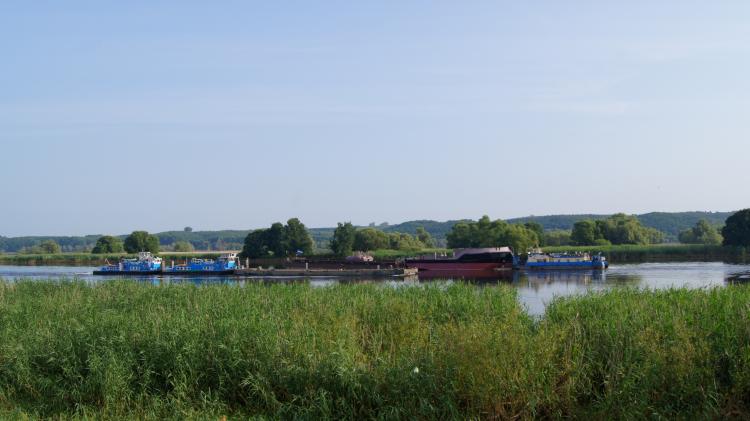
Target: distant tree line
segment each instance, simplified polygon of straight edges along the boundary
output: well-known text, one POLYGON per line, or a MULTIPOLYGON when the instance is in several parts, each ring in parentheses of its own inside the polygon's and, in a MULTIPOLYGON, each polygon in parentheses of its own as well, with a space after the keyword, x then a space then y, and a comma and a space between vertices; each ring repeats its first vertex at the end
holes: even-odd
POLYGON ((572 245, 571 234, 571 230, 552 229, 544 232, 543 240, 543 245, 548 246, 563 246, 572 245))
POLYGON ((46 236, 6 237, 0 236, 0 251, 39 254, 35 252, 42 251, 39 247, 44 242, 55 242, 60 248, 60 252, 84 252, 90 250, 98 236, 94 235, 90 236, 73 237, 67 236, 46 236))
POLYGON ((544 235, 542 226, 534 222, 523 224, 511 224, 502 220, 491 220, 486 214, 476 222, 458 222, 447 235, 448 248, 465 248, 509 246, 517 253, 524 253, 530 248, 542 245, 544 235))
POLYGON ((19 252, 23 254, 58 254, 62 252, 60 245, 56 242, 52 240, 45 240, 38 244, 38 245, 27 247, 22 248, 19 252))
POLYGON ((681 231, 678 238, 681 243, 688 244, 696 244, 717 245, 722 244, 723 238, 716 227, 710 224, 707 220, 703 219, 698 222, 695 226, 689 229, 681 231))
POLYGON ((108 235, 106 235, 99 238, 91 252, 94 254, 99 254, 120 253, 124 252, 124 246, 123 242, 120 238, 108 235))
POLYGON ((106 235, 99 238, 91 252, 96 254, 120 253, 124 252, 132 254, 140 252, 150 252, 155 254, 160 251, 160 245, 158 237, 145 231, 134 231, 123 240, 118 237, 106 235))
POLYGON ((311 235, 319 249, 330 248, 340 256, 351 250, 367 251, 381 249, 414 250, 433 246, 469 247, 479 244, 511 245, 519 252, 533 245, 546 246, 627 244, 655 244, 667 240, 691 244, 719 244, 750 247, 744 228, 749 210, 733 213, 688 212, 678 213, 653 213, 636 216, 618 214, 608 217, 596 215, 574 222, 575 215, 564 215, 515 219, 524 222, 490 221, 487 216, 475 222, 468 220, 443 222, 429 221, 412 221, 396 225, 384 223, 364 228, 357 228, 348 223, 341 223, 335 228, 304 228, 305 236, 294 234, 290 238, 302 238, 296 246, 284 239, 290 229, 279 223, 265 230, 194 231, 189 225, 180 231, 172 231, 155 234, 135 235, 139 240, 131 239, 127 248, 125 242, 136 233, 126 236, 38 237, 0 237, 0 251, 41 254, 90 251, 94 253, 115 253, 159 250, 162 246, 175 251, 242 249, 259 256, 291 255, 299 250, 308 255, 315 246, 308 246, 306 241, 311 235), (669 230, 668 236, 645 223, 652 220, 669 230), (697 222, 686 228, 686 222, 700 218, 697 222), (553 226, 542 225, 537 221, 549 221, 553 226), (724 215, 730 215, 722 229, 724 215), (670 234, 679 227, 679 235, 670 234), (565 229, 566 224, 571 224, 573 229, 565 229), (252 239, 248 248, 248 238, 252 239))
POLYGON ((643 226, 637 217, 620 213, 602 220, 584 220, 576 222, 573 227, 571 234, 571 242, 575 245, 598 245, 621 244, 638 244, 642 245, 662 243, 664 239, 664 234, 656 229, 643 226))
POLYGON ((360 251, 364 252, 387 249, 394 250, 421 250, 427 248, 435 247, 435 242, 430 233, 426 231, 424 227, 416 227, 416 235, 397 232, 386 232, 373 226, 365 228, 356 228, 349 222, 338 223, 329 245, 334 254, 343 257, 351 255, 355 251, 360 251))
POLYGON ((172 246, 172 250, 175 252, 193 252, 195 249, 191 242, 185 241, 176 241, 172 246))
POLYGON ((145 231, 134 231, 124 240, 123 245, 126 252, 131 253, 145 252, 158 253, 160 249, 159 238, 145 231))

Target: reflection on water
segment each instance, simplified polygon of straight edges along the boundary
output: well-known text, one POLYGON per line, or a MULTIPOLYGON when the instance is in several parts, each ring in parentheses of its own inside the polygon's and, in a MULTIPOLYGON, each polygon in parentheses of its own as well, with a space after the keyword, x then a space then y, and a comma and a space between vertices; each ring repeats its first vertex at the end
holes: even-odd
MULTIPOLYGON (((268 278, 225 276, 163 276, 127 277, 156 285, 191 283, 198 285, 215 284, 229 284, 241 286, 251 283, 275 284, 280 283, 307 283, 317 288, 337 284, 375 283, 391 287, 402 287, 459 282, 469 282, 480 286, 511 285, 517 288, 520 300, 531 314, 539 315, 554 297, 572 295, 618 287, 661 288, 678 287, 701 288, 725 285, 730 282, 741 282, 750 281, 750 266, 719 263, 694 262, 690 263, 650 263, 612 266, 606 271, 583 270, 531 271, 509 271, 480 274, 473 273, 470 278, 456 274, 446 277, 444 273, 440 279, 432 279, 422 274, 418 277, 349 279, 330 277, 272 277, 268 278)), ((20 278, 41 279, 80 279, 92 283, 103 282, 117 277, 95 277, 91 274, 94 268, 88 267, 58 267, 0 266, 0 278, 11 280, 20 278)))

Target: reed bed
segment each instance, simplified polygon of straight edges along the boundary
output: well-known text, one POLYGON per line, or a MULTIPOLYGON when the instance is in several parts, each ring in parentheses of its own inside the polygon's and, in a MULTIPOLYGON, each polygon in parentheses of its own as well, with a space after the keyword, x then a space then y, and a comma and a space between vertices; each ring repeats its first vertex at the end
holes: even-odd
POLYGON ((543 318, 533 319, 525 313, 511 287, 477 287, 463 284, 392 288, 373 285, 349 285, 315 288, 305 284, 279 285, 179 285, 155 286, 129 281, 104 282, 93 286, 78 282, 0 281, 0 417, 203 419, 262 417, 289 419, 346 418, 350 419, 479 418, 506 419, 557 418, 592 416, 600 418, 660 417, 683 418, 747 417, 750 400, 750 290, 742 286, 708 290, 618 291, 554 300, 543 318))

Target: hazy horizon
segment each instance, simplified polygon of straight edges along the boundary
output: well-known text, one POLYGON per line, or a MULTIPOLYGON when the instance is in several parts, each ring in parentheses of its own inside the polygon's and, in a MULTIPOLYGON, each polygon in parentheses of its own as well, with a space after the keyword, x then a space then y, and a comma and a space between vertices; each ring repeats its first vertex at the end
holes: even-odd
POLYGON ((687 209, 742 209, 750 206, 745 174, 750 153, 750 43, 750 2, 724 2, 720 6, 694 1, 637 2, 437 3, 328 2, 324 4, 159 2, 35 4, 11 1, 0 4, 0 51, 5 59, 0 74, 0 236, 122 234, 138 228, 156 232, 191 226, 197 230, 259 228, 297 216, 309 227, 330 227, 343 220, 359 224, 489 217, 505 219, 530 215, 677 212, 687 209))
MULTIPOLYGON (((90 232, 73 234, 24 234, 8 236, 4 235, 6 237, 31 237, 62 236, 116 235, 126 235, 137 230, 145 230, 151 233, 155 233, 175 231, 183 231, 186 227, 190 227, 193 232, 210 231, 240 231, 253 230, 267 228, 271 223, 276 222, 286 223, 286 220, 276 220, 264 226, 242 227, 207 228, 188 225, 181 227, 151 230, 140 227, 127 230, 123 232, 110 232, 94 233, 90 232)), ((419 220, 430 221, 441 223, 459 220, 477 220, 485 215, 480 215, 475 217, 455 218, 444 220, 437 220, 426 218, 419 218, 410 220, 396 221, 370 221, 365 223, 361 223, 349 220, 338 221, 332 225, 318 226, 305 225, 310 229, 335 228, 338 222, 351 222, 356 226, 368 226, 373 223, 377 226, 386 223, 390 226, 419 220)), ((610 215, 613 213, 606 213, 602 214, 598 213, 580 212, 581 213, 563 214, 534 214, 504 218, 496 218, 489 215, 492 220, 498 219, 511 220, 532 217, 566 216, 585 215, 610 215)), ((689 211, 667 212, 670 213, 683 213, 697 212, 724 213, 735 212, 736 210, 731 211, 689 211)), ((640 215, 652 213, 665 213, 660 211, 652 211, 636 214, 626 213, 630 215, 640 215)), ((305 222, 304 218, 299 218, 303 224, 305 222)))

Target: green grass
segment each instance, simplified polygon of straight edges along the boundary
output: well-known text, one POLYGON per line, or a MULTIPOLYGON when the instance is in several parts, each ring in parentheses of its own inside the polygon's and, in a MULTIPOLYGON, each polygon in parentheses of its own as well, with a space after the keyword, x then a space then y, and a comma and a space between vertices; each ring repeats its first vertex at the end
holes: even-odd
POLYGON ((622 290, 554 300, 543 319, 531 319, 521 308, 511 287, 437 286, 391 289, 368 284, 314 288, 304 284, 286 285, 205 286, 181 285, 155 286, 122 280, 96 284, 22 281, 0 284, 0 418, 59 417, 206 419, 260 417, 291 419, 351 418, 421 419, 512 418, 709 418, 750 417, 750 288, 740 287, 700 290, 635 291, 622 290))

